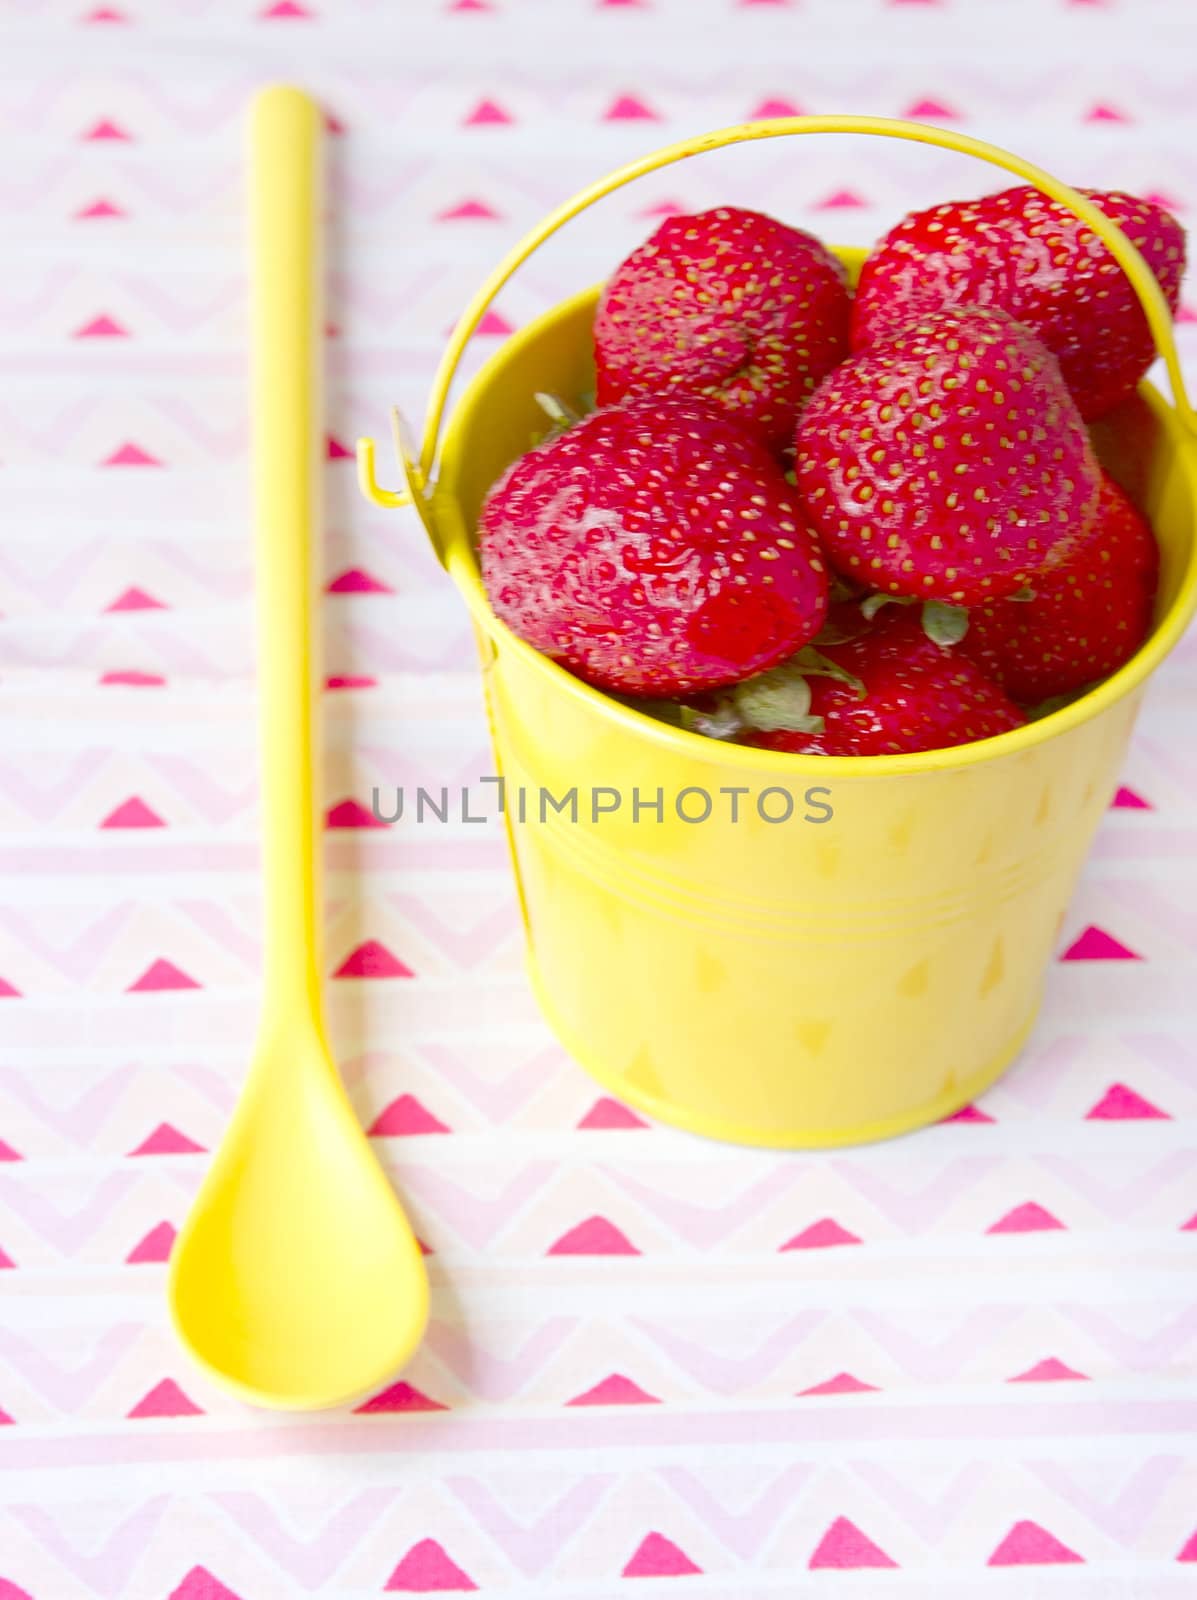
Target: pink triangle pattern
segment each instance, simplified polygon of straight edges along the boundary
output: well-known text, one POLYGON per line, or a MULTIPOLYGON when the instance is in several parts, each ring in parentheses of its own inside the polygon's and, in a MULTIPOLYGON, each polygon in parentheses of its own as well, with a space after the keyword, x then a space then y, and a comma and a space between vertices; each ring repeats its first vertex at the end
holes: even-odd
POLYGON ((326 455, 328 460, 354 460, 354 452, 347 447, 333 435, 328 435, 326 443, 326 455))
POLYGON ((165 826, 163 819, 136 796, 131 796, 109 813, 99 825, 101 829, 130 829, 159 828, 165 826))
POLYGON ((0 1246, 0 1270, 6 1270, 15 1269, 17 1264, 15 1260, 10 1256, 0 1246))
POLYGON ((626 94, 618 96, 607 108, 602 115, 602 121, 660 121, 659 115, 643 100, 633 95, 626 94))
POLYGON ((860 1238, 842 1227, 838 1222, 831 1218, 822 1218, 792 1237, 779 1247, 781 1252, 861 1244, 860 1238))
POLYGON ((996 1567, 1039 1565, 1083 1564, 1084 1558, 1066 1546, 1052 1534, 1030 1519, 1016 1522, 988 1559, 987 1566, 996 1567))
POLYGON ((1013 1383, 1052 1382, 1067 1381, 1088 1381, 1087 1375, 1073 1369, 1055 1357, 1048 1357, 1036 1363, 1025 1371, 1012 1377, 1006 1381, 1013 1383))
POLYGON ((748 120, 764 120, 802 115, 802 110, 796 103, 782 98, 770 97, 760 102, 755 109, 750 112, 748 120))
POLYGON ((987 1124, 993 1124, 996 1119, 972 1103, 961 1108, 942 1120, 948 1123, 987 1124))
POLYGON ((493 100, 483 99, 463 118, 463 126, 488 126, 511 125, 514 121, 513 116, 503 107, 493 100))
POLYGON ((1044 1231, 1063 1230, 1066 1226, 1037 1202, 1025 1202, 1006 1213, 985 1231, 989 1234, 1013 1234, 1044 1231))
MULTIPOLYGON (((484 337, 506 337, 515 331, 514 326, 500 313, 491 306, 482 316, 475 330, 476 335, 484 337)), ((447 336, 453 333, 455 327, 451 326, 445 330, 447 336)))
POLYGON ((437 212, 437 220, 444 221, 475 220, 501 220, 502 214, 483 201, 470 198, 437 212))
POLYGON ((20 998, 20 992, 7 980, 0 976, 0 998, 20 998))
POLYGON ((177 1588, 172 1591, 167 1600, 242 1600, 242 1598, 217 1579, 204 1566, 196 1566, 189 1571, 177 1588))
POLYGON ((451 13, 480 13, 485 14, 493 12, 493 6, 489 0, 453 0, 448 8, 451 13))
POLYGON ((1197 1530, 1195 1530, 1176 1557, 1178 1563, 1197 1563, 1197 1530))
POLYGON ((103 196, 73 212, 75 220, 94 220, 124 218, 127 214, 122 208, 103 196))
POLYGON ((103 610, 107 613, 113 613, 131 611, 158 610, 169 609, 166 605, 144 590, 136 586, 129 586, 103 610))
POLYGON ((858 1379, 850 1373, 841 1372, 818 1384, 799 1391, 799 1396, 816 1396, 871 1392, 878 1392, 877 1387, 858 1379))
POLYGON ((130 1157, 203 1153, 205 1147, 192 1140, 168 1122, 162 1122, 137 1146, 128 1152, 130 1157))
POLYGON ((114 319, 105 314, 100 314, 76 330, 73 337, 77 339, 110 338, 126 338, 130 336, 128 330, 114 319))
POLYGON ((489 336, 506 337, 515 331, 513 325, 492 307, 488 309, 479 322, 475 331, 478 336, 489 336))
POLYGON ((1119 786, 1111 803, 1111 809, 1154 810, 1153 806, 1135 791, 1125 786, 1119 786))
POLYGON ((380 1114, 367 1131, 371 1137, 388 1137, 427 1134, 444 1134, 453 1131, 435 1116, 412 1094, 404 1093, 391 1102, 380 1114))
POLYGON ((1088 123, 1125 124, 1133 121, 1127 114, 1112 106, 1104 103, 1097 103, 1086 112, 1083 120, 1088 123))
POLYGON ((1171 1120, 1170 1114, 1162 1110, 1127 1086, 1120 1083, 1113 1083, 1099 1101, 1086 1114, 1086 1120, 1171 1120))
POLYGON ((354 798, 347 798, 330 807, 326 814, 326 827, 330 829, 341 829, 352 830, 384 828, 388 825, 354 798))
POLYGON ((315 14, 296 0, 275 0, 276 2, 259 11, 259 17, 263 20, 311 20, 315 14))
POLYGON ((548 1248, 547 1255, 554 1256, 633 1256, 641 1253, 622 1231, 606 1218, 597 1215, 586 1219, 562 1235, 548 1248))
POLYGON ((579 1129, 629 1130, 646 1129, 650 1126, 629 1107, 609 1096, 601 1096, 578 1123, 579 1129))
POLYGON ((160 460, 133 442, 125 442, 118 447, 99 464, 105 467, 157 467, 163 465, 160 460))
POLYGON ((116 670, 103 673, 98 681, 102 685, 134 687, 161 687, 166 685, 167 679, 162 675, 134 670, 116 670))
POLYGON ((914 120, 935 121, 960 121, 960 113, 941 102, 931 99, 922 99, 911 104, 900 115, 914 120))
POLYGON ((869 203, 855 191, 841 189, 832 192, 821 200, 815 203, 814 210, 833 210, 865 208, 869 203))
POLYGON ((0 1138, 0 1163, 12 1163, 19 1162, 24 1159, 18 1151, 4 1140, 0 1138))
POLYGON ((680 1547, 659 1532, 653 1531, 645 1536, 622 1570, 622 1577, 662 1577, 696 1575, 703 1572, 680 1547))
POLYGON ((896 1568, 898 1564, 846 1517, 837 1517, 827 1530, 810 1558, 809 1565, 811 1570, 837 1569, 842 1570, 896 1568))
POLYGON ((110 119, 105 118, 92 125, 81 137, 86 142, 126 142, 131 140, 131 136, 126 130, 110 119))
POLYGON ((447 1406, 433 1399, 407 1382, 397 1381, 356 1408, 355 1412, 362 1415, 443 1412, 449 1410, 447 1406))
POLYGON ((638 216, 650 218, 667 218, 685 214, 688 208, 676 200, 667 198, 653 203, 637 212, 638 216))
POLYGON ((147 1233, 133 1248, 125 1258, 128 1264, 160 1264, 168 1262, 177 1233, 172 1224, 164 1220, 147 1233))
POLYGON ((198 990, 203 986, 168 960, 158 959, 153 962, 137 980, 128 986, 127 993, 136 993, 188 990, 198 990))
POLYGON ((412 970, 390 952, 381 942, 372 939, 364 942, 353 950, 333 974, 334 978, 353 978, 370 979, 393 978, 410 978, 414 976, 412 970))
MULTIPOLYGON (((15 1419, 2 1409, 0 1409, 0 1426, 7 1426, 15 1424, 15 1419)), ((7 1581, 0 1578, 0 1600, 5 1600, 5 1596, 9 1591, 3 1586, 7 1581)), ((14 1587, 11 1591, 12 1594, 23 1593, 23 1591, 16 1591, 14 1587)))
POLYGON ((1059 958, 1061 962, 1092 961, 1140 961, 1144 958, 1097 926, 1090 925, 1069 945, 1059 958))
POLYGON ((168 1378, 162 1380, 143 1396, 127 1414, 130 1419, 138 1419, 203 1415, 203 1410, 189 1398, 174 1380, 168 1378))
POLYGON ((632 1380, 621 1374, 613 1373, 582 1393, 565 1402, 569 1407, 582 1407, 616 1405, 661 1404, 659 1398, 649 1393, 632 1380))
POLYGON ((412 1547, 395 1568, 385 1586, 385 1592, 414 1593, 445 1593, 476 1592, 477 1586, 467 1574, 449 1558, 442 1546, 435 1539, 424 1539, 412 1547))
POLYGON ((327 592, 331 594, 345 594, 354 593, 389 594, 394 592, 389 585, 361 568, 349 568, 328 583, 327 592))

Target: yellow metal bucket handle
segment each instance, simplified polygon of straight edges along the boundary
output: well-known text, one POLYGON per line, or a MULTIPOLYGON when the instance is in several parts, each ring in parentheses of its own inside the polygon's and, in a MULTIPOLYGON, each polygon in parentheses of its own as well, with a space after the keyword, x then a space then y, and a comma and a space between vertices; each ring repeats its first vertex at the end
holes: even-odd
POLYGON ((562 204, 521 240, 495 268, 473 297, 454 330, 436 372, 418 460, 394 413, 397 452, 407 480, 407 489, 393 492, 380 487, 375 476, 375 443, 370 437, 357 440, 358 478, 363 494, 378 506, 389 507, 414 503, 431 531, 427 494, 433 479, 447 397, 466 345, 497 294, 532 253, 566 223, 600 199, 638 178, 698 154, 734 144, 801 134, 832 133, 874 135, 930 145, 975 157, 1012 173, 1071 211, 1095 233, 1125 272, 1140 301, 1168 375, 1177 417, 1187 432, 1197 436, 1197 420, 1185 388, 1168 305, 1152 271, 1126 234, 1087 199, 1037 166, 998 147, 957 132, 903 120, 847 115, 778 118, 728 127, 670 145, 613 172, 562 204))

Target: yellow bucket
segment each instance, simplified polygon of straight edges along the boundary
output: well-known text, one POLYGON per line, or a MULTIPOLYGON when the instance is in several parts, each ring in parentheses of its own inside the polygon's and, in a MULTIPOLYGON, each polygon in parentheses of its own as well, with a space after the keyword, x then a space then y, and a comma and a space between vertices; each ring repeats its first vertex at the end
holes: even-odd
MULTIPOLYGON (((1128 239, 1080 195, 1019 158, 954 132, 883 119, 840 116, 780 119, 731 128, 664 149, 603 179, 549 216, 496 269, 458 324, 438 372, 419 461, 395 428, 408 488, 394 493, 377 486, 372 440, 358 444, 362 488, 377 505, 414 504, 476 621, 490 721, 526 931, 530 977, 546 1017, 568 1050, 610 1091, 662 1120, 721 1139, 775 1147, 826 1146, 880 1139, 937 1120, 970 1101, 1008 1066, 1031 1031, 1063 915, 1093 834, 1112 794, 1146 680, 1181 635, 1197 601, 1197 421, 1184 393, 1167 306, 1151 273, 1128 239), (1150 518, 1162 551, 1161 587, 1154 633, 1128 665, 1067 708, 1002 736, 962 748, 875 758, 800 757, 717 742, 663 723, 586 685, 515 637, 489 610, 473 541, 477 514, 488 488, 543 424, 535 391, 577 394, 593 387, 590 332, 596 289, 568 299, 507 341, 467 388, 437 445, 447 394, 464 346, 495 294, 538 244, 593 201, 650 170, 735 142, 811 133, 880 134, 966 152, 1006 169, 1076 212, 1117 257, 1139 294, 1172 383, 1172 407, 1148 385, 1099 430, 1101 452, 1150 518)), ((864 252, 839 251, 851 268, 864 252)))

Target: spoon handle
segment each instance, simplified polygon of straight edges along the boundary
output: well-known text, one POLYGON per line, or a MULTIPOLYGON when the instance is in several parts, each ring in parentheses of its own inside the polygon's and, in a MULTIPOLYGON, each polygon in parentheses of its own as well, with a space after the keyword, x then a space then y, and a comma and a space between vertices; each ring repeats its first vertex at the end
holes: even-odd
POLYGON ((253 104, 250 128, 252 407, 265 942, 263 1021, 279 1025, 321 1021, 315 781, 317 764, 315 587, 321 510, 322 436, 318 370, 322 326, 318 207, 322 119, 315 102, 294 87, 276 86, 260 91, 253 104))

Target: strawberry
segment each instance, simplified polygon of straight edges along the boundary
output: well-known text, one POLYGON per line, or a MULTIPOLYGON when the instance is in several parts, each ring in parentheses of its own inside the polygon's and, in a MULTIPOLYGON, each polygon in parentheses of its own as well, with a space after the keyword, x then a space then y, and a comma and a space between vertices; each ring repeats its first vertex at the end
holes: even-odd
MULTIPOLYGON (((992 737, 1024 724, 1026 718, 1001 689, 955 647, 936 644, 928 635, 918 608, 885 607, 871 623, 857 620, 858 633, 838 643, 819 644, 815 674, 801 678, 801 662, 772 670, 750 699, 740 689, 736 704, 757 726, 736 735, 737 742, 794 753, 859 756, 916 752, 960 745, 992 737), (785 705, 785 675, 791 673, 792 708, 785 705), (797 690, 795 677, 806 686, 797 690), (828 664, 837 675, 826 674, 828 664)), ((836 608, 835 619, 842 623, 844 608, 836 608)))
POLYGON ((490 491, 480 517, 482 572, 494 612, 526 641, 599 687, 642 696, 669 696, 733 682, 786 658, 819 631, 827 609, 828 575, 816 541, 802 517, 799 502, 764 443, 706 400, 650 398, 598 410, 517 460, 490 491))
POLYGON ((1082 421, 1061 379, 1057 361, 1035 337, 1000 310, 964 307, 931 313, 889 334, 832 371, 809 402, 797 432, 797 482, 810 517, 837 571, 884 591, 963 604, 1012 593, 1065 553, 1091 515, 1099 491, 1099 472, 1082 421))
MULTIPOLYGON (((1059 359, 1063 376, 1084 418, 1099 417, 1130 394, 1155 358, 1154 341, 1136 294, 1121 268, 1089 228, 1069 211, 1031 187, 1015 187, 973 202, 948 203, 910 214, 883 238, 863 265, 852 314, 853 349, 867 348, 901 323, 951 304, 995 305, 1028 326, 1059 359)), ((1103 213, 1118 224, 1142 253, 1175 313, 1185 258, 1184 232, 1174 217, 1159 205, 1124 193, 1081 190, 1103 213)))
POLYGON ((669 219, 615 271, 602 293, 594 325, 598 404, 646 394, 694 394, 716 401, 738 420, 757 427, 774 447, 789 447, 800 408, 822 377, 848 353, 849 298, 843 268, 816 238, 756 212, 726 207, 669 219))
POLYGON ((1034 580, 1031 599, 1016 597, 981 605, 972 610, 962 650, 1018 701, 1031 705, 1075 690, 1115 671, 1134 654, 1150 630, 1158 570, 1158 550, 1151 529, 1111 477, 1104 475, 1098 510, 1091 532, 1067 560, 1034 580))

